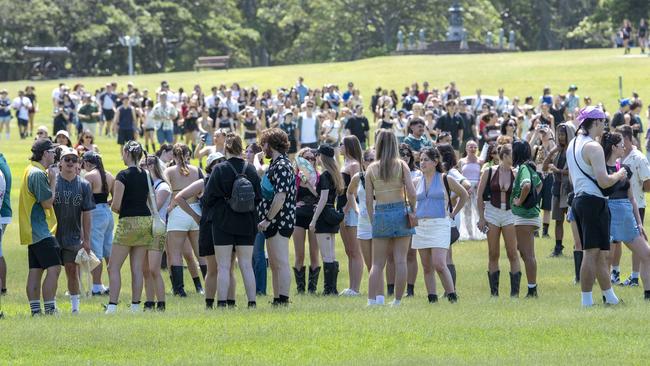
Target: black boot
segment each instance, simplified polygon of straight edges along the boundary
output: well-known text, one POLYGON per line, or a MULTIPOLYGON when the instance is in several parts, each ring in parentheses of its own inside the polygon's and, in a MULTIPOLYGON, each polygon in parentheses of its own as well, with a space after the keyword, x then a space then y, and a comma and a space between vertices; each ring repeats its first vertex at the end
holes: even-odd
POLYGON ((162 312, 164 312, 166 309, 166 303, 164 301, 160 301, 157 303, 157 307, 156 310, 162 312))
POLYGON ((296 284, 298 294, 304 294, 305 290, 305 278, 306 270, 305 266, 302 266, 301 269, 296 269, 295 267, 293 268, 296 284))
POLYGON ((309 271, 308 288, 308 292, 311 294, 315 294, 317 290, 317 286, 320 272, 321 271, 321 267, 317 267, 313 269, 310 266, 309 271))
POLYGON ((204 294, 204 291, 201 282, 200 277, 194 277, 193 280, 195 286, 196 292, 200 294, 204 294))
POLYGON ((488 277, 490 289, 491 296, 496 297, 500 296, 499 295, 499 283, 500 271, 496 271, 492 273, 488 272, 488 277))
POLYGON ((576 284, 580 282, 580 274, 581 266, 583 258, 583 251, 575 250, 574 250, 573 254, 574 260, 575 280, 576 284))
POLYGON ((511 294, 510 292, 511 297, 515 298, 519 297, 520 287, 520 283, 522 275, 521 271, 514 273, 510 272, 511 294))
POLYGON ((550 256, 553 257, 560 257, 564 254, 562 252, 564 248, 564 247, 561 240, 556 240, 556 243, 554 248, 553 251, 550 256))
POLYGON ((450 303, 456 303, 458 300, 457 294, 455 292, 453 293, 449 293, 445 295, 450 303))
POLYGON ((414 297, 414 284, 407 284, 407 288, 406 297, 414 297))
POLYGON ((331 262, 329 263, 323 263, 324 273, 324 290, 322 294, 325 296, 330 295, 337 295, 336 287, 337 271, 335 262, 331 262))
POLYGON ((339 270, 339 263, 338 261, 334 261, 334 268, 332 276, 332 283, 331 281, 332 289, 332 294, 334 295, 338 295, 338 291, 337 286, 339 270))
POLYGON ((172 287, 175 295, 182 297, 188 297, 184 289, 183 268, 182 266, 171 266, 171 271, 170 273, 172 281, 172 287))
POLYGON ((454 264, 448 264, 447 266, 451 274, 452 280, 455 289, 456 287, 456 269, 454 264))
POLYGON ((526 296, 526 298, 537 298, 538 296, 537 290, 537 286, 533 287, 528 287, 528 292, 526 296))
POLYGON ((438 301, 438 296, 435 294, 428 294, 428 299, 429 303, 437 303, 438 301))
POLYGON ((155 302, 153 301, 145 301, 143 307, 143 311, 153 311, 155 307, 155 302))

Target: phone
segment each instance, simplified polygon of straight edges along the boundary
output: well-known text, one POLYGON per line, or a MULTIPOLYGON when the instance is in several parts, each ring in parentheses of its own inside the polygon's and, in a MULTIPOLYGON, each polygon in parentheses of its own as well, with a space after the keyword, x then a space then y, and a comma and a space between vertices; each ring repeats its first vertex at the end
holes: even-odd
POLYGON ((201 135, 201 141, 205 143, 207 139, 208 134, 207 132, 202 134, 201 135))

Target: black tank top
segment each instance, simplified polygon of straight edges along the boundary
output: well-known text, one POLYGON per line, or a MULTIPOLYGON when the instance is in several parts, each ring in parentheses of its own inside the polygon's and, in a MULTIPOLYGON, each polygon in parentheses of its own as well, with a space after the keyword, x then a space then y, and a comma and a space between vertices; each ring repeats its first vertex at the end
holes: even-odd
POLYGON ((134 128, 134 122, 132 108, 130 107, 124 107, 120 109, 119 119, 118 123, 119 129, 126 130, 133 130, 134 128))
POLYGON ((100 204, 107 203, 108 193, 93 193, 93 197, 95 202, 95 204, 100 204))
POLYGON ((344 193, 338 196, 337 199, 337 206, 339 210, 342 210, 347 203, 347 194, 346 196, 347 189, 351 181, 351 176, 347 173, 343 172, 342 174, 341 172, 344 182, 344 193))
MULTIPOLYGON (((626 179, 624 182, 618 181, 615 185, 613 191, 614 192, 609 195, 609 199, 628 199, 628 190, 630 186, 630 182, 626 179)), ((616 166, 608 166, 606 168, 609 175, 617 171, 616 166)))

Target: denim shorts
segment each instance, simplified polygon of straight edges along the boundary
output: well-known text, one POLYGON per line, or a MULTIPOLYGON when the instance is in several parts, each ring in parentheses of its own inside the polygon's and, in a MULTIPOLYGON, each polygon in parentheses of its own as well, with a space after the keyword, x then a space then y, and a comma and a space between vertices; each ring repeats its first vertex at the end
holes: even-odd
POLYGON ((616 241, 630 243, 637 237, 640 235, 633 212, 633 207, 631 203, 628 199, 613 199, 608 200, 608 204, 611 216, 610 230, 610 234, 612 238, 612 241, 616 241))
POLYGON ((96 205, 96 208, 91 211, 91 249, 95 254, 98 259, 109 258, 111 254, 113 238, 114 221, 110 206, 106 203, 101 203, 96 205))
POLYGON ((394 202, 396 203, 378 204, 375 205, 374 219, 372 228, 373 232, 373 238, 390 238, 411 236, 415 234, 415 229, 407 226, 406 208, 404 202, 394 202))
POLYGON ((171 130, 164 130, 161 128, 156 131, 157 139, 159 144, 164 144, 162 143, 166 142, 171 144, 173 141, 173 131, 171 130))
POLYGON ((345 213, 344 221, 344 225, 347 227, 354 227, 358 226, 358 222, 359 218, 358 213, 354 210, 350 209, 346 215, 345 213))

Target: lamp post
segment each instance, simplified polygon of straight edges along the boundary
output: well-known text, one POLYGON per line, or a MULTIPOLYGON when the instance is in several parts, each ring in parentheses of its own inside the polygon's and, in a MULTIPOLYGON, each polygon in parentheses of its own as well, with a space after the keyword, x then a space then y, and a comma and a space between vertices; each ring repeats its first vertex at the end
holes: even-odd
POLYGON ((119 37, 119 41, 122 46, 128 47, 128 71, 129 75, 133 75, 133 58, 132 47, 138 45, 139 43, 139 37, 137 36, 133 36, 125 35, 127 36, 123 36, 119 37))

